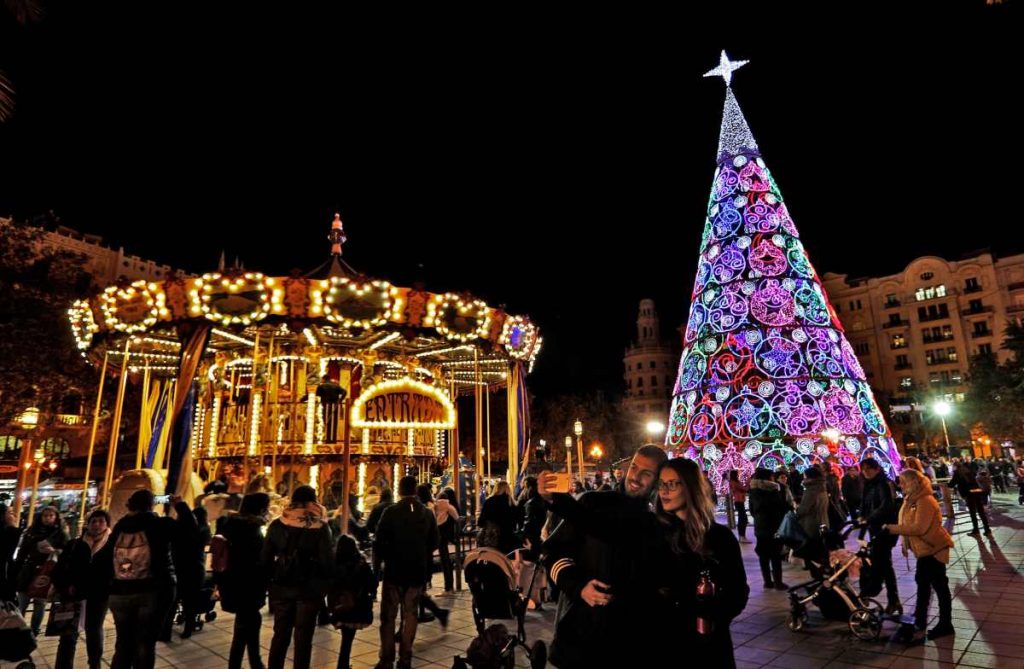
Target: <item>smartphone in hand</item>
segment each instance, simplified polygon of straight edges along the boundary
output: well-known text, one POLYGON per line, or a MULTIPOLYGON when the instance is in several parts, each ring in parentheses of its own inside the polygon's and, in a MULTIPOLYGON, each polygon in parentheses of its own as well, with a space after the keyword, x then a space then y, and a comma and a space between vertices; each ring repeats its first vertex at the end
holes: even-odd
POLYGON ((554 479, 553 484, 549 486, 549 492, 554 493, 570 493, 570 474, 567 472, 554 472, 553 475, 554 479))

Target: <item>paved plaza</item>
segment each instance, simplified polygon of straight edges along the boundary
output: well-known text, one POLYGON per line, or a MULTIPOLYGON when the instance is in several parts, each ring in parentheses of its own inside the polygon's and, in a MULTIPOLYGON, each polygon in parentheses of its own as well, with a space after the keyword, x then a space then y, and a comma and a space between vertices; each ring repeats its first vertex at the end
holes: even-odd
MULTIPOLYGON (((970 522, 966 513, 958 514, 955 527, 956 546, 952 552, 948 573, 954 594, 953 613, 957 636, 910 647, 882 641, 876 643, 857 641, 842 623, 825 623, 812 607, 809 625, 801 633, 790 633, 785 624, 788 605, 785 593, 762 590, 753 543, 742 546, 752 593, 745 611, 731 625, 739 668, 778 667, 786 669, 864 667, 899 669, 910 667, 968 667, 1024 669, 1024 581, 1019 573, 1024 563, 1024 507, 1017 506, 1015 495, 996 495, 993 517, 993 538, 969 536, 970 522)), ((438 602, 453 609, 447 631, 434 622, 420 626, 414 653, 414 667, 451 667, 453 655, 464 653, 475 633, 467 590, 452 597, 437 596, 438 602)), ((186 641, 175 638, 172 644, 158 644, 157 669, 212 669, 226 666, 233 616, 219 612, 218 619, 186 641)), ((315 669, 335 669, 341 635, 328 626, 316 630, 312 660, 315 669)), ((359 632, 352 653, 352 666, 358 669, 372 667, 377 659, 379 634, 376 626, 359 632)), ((894 556, 902 601, 911 613, 916 591, 912 569, 896 549, 894 556)), ((528 612, 527 640, 551 639, 554 605, 541 612, 528 612)), ((39 667, 50 669, 56 655, 56 639, 43 638, 34 659, 39 667)), ((785 566, 786 582, 795 584, 808 573, 793 565, 785 566)), ((114 642, 112 621, 108 616, 105 660, 109 661, 114 642)), ((265 615, 262 639, 265 654, 271 641, 271 619, 265 615)), ((86 666, 84 641, 80 642, 76 666, 86 666)), ((523 653, 517 654, 517 666, 528 666, 523 653)), ((440 591, 439 575, 435 576, 435 594, 440 591)), ((614 643, 606 638, 595 643, 614 643)))

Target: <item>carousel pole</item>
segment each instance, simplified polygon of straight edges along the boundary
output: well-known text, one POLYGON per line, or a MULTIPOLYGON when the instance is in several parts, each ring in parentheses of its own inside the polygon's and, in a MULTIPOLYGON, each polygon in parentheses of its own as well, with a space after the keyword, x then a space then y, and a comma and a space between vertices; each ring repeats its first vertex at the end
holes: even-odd
MULTIPOLYGON (((457 504, 464 510, 466 509, 462 502, 462 492, 461 488, 459 455, 456 442, 454 436, 457 432, 457 420, 454 429, 448 430, 448 441, 450 465, 452 469, 452 481, 455 492, 457 504)), ((457 406, 457 396, 455 391, 454 374, 449 385, 449 392, 453 404, 457 406)))
POLYGON ((127 370, 129 359, 130 337, 125 341, 119 386, 111 430, 111 435, 108 447, 106 468, 104 482, 104 489, 102 507, 106 508, 109 504, 110 496, 116 462, 117 447, 125 393, 127 384, 127 370))
POLYGON ((479 362, 479 353, 477 349, 474 349, 474 409, 475 431, 474 447, 476 451, 474 460, 476 464, 476 476, 478 489, 483 483, 483 475, 484 471, 483 464, 483 404, 481 382, 481 376, 479 362))
POLYGON ((144 435, 149 432, 151 437, 152 426, 151 413, 149 403, 149 396, 151 380, 151 371, 148 363, 144 369, 143 380, 143 387, 141 395, 141 410, 139 436, 137 445, 136 464, 135 469, 142 469, 143 453, 144 448, 143 443, 148 440, 144 439, 144 435), (149 430, 143 430, 143 426, 149 426, 149 430))
MULTIPOLYGON (((269 419, 265 422, 273 428, 274 421, 268 420, 273 416, 278 415, 279 406, 277 400, 276 376, 274 370, 273 358, 275 337, 272 333, 268 348, 268 352, 266 394, 264 413, 269 419)), ((258 475, 264 472, 265 453, 266 449, 265 444, 261 444, 259 451, 259 460, 258 475)), ((270 439, 273 448, 276 443, 276 429, 270 439)))
POLYGON ((105 353, 100 378, 96 402, 93 415, 83 487, 79 518, 79 525, 81 526, 85 516, 88 498, 88 487, 98 425, 98 418, 101 405, 107 366, 109 357, 108 353, 105 353))
POLYGON ((258 357, 260 332, 257 324, 253 345, 251 382, 248 406, 247 421, 249 425, 248 438, 248 444, 243 444, 243 480, 247 490, 250 479, 250 460, 253 455, 250 451, 250 446, 253 442, 253 432, 256 431, 256 443, 259 444, 259 425, 253 422, 253 415, 257 390, 258 357))
POLYGON ((484 396, 486 408, 485 407, 486 423, 486 456, 487 460, 486 467, 488 480, 492 477, 491 472, 491 433, 490 424, 491 420, 490 407, 490 403, 489 399, 490 395, 490 388, 488 385, 487 390, 484 396))
POLYGON ((344 402, 343 433, 344 450, 342 480, 342 501, 341 532, 348 535, 348 520, 350 512, 349 503, 351 496, 349 488, 350 482, 351 449, 350 430, 350 410, 352 402, 352 398, 347 396, 344 402))

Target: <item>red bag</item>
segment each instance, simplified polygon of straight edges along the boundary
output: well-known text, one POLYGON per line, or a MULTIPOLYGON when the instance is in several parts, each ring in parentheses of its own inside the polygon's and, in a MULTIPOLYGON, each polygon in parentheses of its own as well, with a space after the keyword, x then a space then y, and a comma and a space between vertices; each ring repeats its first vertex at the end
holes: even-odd
POLYGON ((34 577, 26 591, 27 596, 34 599, 48 599, 53 589, 52 579, 52 575, 57 563, 55 559, 51 558, 41 564, 36 570, 34 577))

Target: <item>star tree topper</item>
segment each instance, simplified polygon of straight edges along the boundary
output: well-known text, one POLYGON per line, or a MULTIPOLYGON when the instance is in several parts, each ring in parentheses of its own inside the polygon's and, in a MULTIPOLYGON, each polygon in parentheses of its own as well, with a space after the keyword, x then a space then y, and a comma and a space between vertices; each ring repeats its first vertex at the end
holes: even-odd
POLYGON ((721 53, 719 66, 705 73, 703 77, 721 76, 724 80, 727 87, 731 86, 732 73, 749 62, 749 60, 731 61, 724 49, 721 53))

